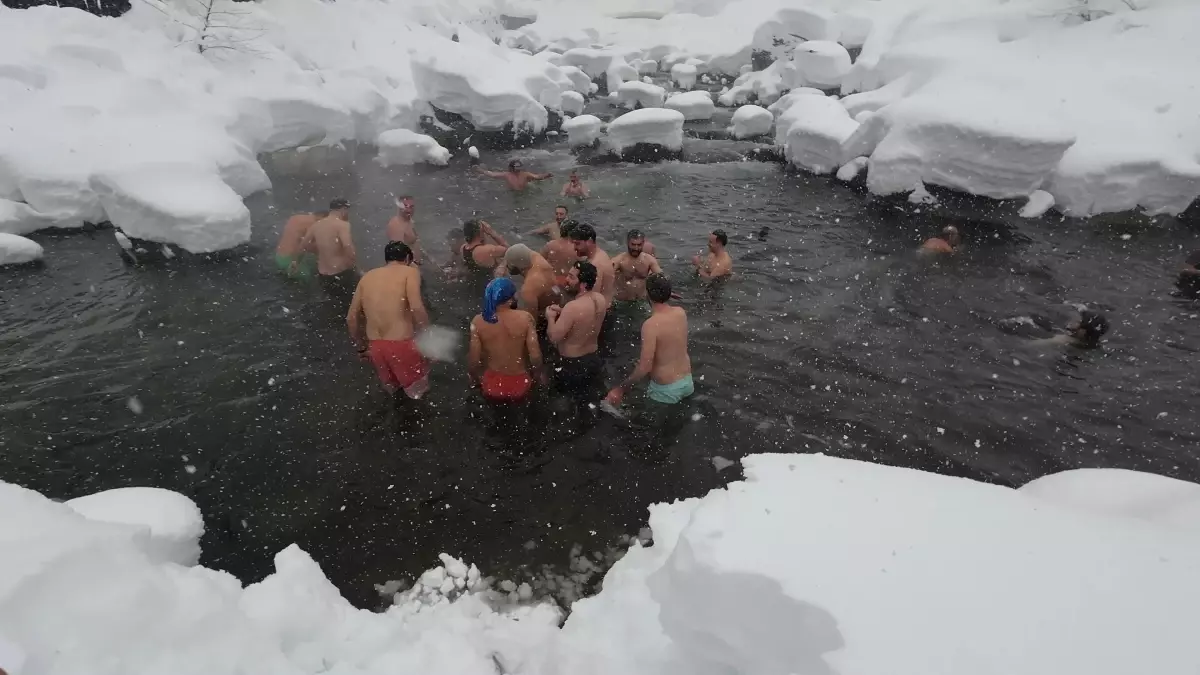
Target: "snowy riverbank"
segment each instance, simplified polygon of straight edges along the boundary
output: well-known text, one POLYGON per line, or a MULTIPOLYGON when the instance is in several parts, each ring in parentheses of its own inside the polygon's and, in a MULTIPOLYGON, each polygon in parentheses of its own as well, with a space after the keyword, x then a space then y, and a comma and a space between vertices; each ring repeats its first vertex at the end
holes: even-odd
POLYGON ((1157 673, 1193 674, 1200 665, 1190 639, 1200 598, 1200 485, 1123 470, 1074 470, 1035 481, 1018 490, 910 470, 813 455, 756 455, 744 460, 747 479, 703 497, 651 507, 652 546, 635 545, 607 574, 600 594, 576 602, 563 628, 557 606, 532 602, 528 588, 490 583, 474 568, 445 555, 383 614, 353 609, 304 552, 293 546, 277 554, 275 575, 245 588, 226 574, 191 565, 202 523, 187 499, 164 491, 119 490, 64 504, 0 482, 0 585, 0 663, 11 675, 271 672, 452 673, 685 675, 699 673, 961 673, 989 669, 1032 674, 1136 672, 1150 653, 1157 673))

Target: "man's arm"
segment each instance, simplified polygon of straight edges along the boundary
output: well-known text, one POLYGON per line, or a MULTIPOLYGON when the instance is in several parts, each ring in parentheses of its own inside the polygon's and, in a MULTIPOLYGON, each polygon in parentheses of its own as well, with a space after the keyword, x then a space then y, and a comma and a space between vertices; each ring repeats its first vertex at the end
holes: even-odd
POLYGON ((539 174, 531 172, 526 172, 526 178, 537 181, 545 180, 553 177, 553 173, 545 173, 539 174))
POLYGON ((356 288, 347 317, 347 325, 351 339, 357 350, 361 353, 367 349, 368 342, 365 330, 366 324, 366 318, 363 309, 360 291, 361 287, 361 282, 356 288))
POLYGON ((343 249, 350 263, 351 268, 357 267, 357 253, 352 238, 350 224, 343 220, 340 229, 340 236, 342 243, 343 249))
POLYGON ((475 320, 472 320, 469 331, 470 333, 470 338, 468 358, 468 376, 473 384, 478 384, 484 370, 484 366, 482 358, 482 348, 481 339, 477 331, 475 320))
POLYGON ((662 274, 662 269, 656 257, 651 256, 650 260, 649 271, 652 274, 662 274))
POLYGON ((414 332, 419 332, 424 330, 429 324, 429 318, 421 296, 421 284, 420 275, 418 271, 410 277, 405 286, 405 294, 411 314, 414 326, 414 332))
POLYGON ((529 231, 527 234, 532 235, 550 236, 553 228, 558 228, 558 223, 549 223, 529 231))
POLYGON ((649 375, 652 371, 656 349, 657 330, 647 322, 643 324, 641 332, 642 344, 639 359, 633 372, 618 386, 613 389, 623 393, 635 384, 649 375))
POLYGON ((569 183, 565 184, 564 184, 560 191, 559 195, 562 196, 567 196, 569 185, 569 183))
POLYGON ((1200 268, 1190 265, 1185 265, 1180 271, 1180 275, 1191 276, 1200 276, 1200 268))
POLYGON ((507 249, 509 244, 499 235, 495 231, 486 221, 479 221, 482 227, 482 231, 485 237, 492 239, 496 244, 507 249))
POLYGON ((542 356, 536 330, 536 320, 534 316, 530 315, 525 339, 525 343, 529 358, 531 369, 535 377, 540 381, 544 379, 542 356))
POLYGON ((557 343, 566 338, 575 320, 576 311, 569 305, 557 313, 551 311, 554 306, 548 308, 547 315, 548 324, 547 327, 547 336, 551 342, 557 343))
POLYGON ((726 257, 726 258, 716 260, 713 264, 710 273, 710 277, 717 277, 726 276, 732 273, 732 262, 730 258, 726 257))
POLYGON ((475 169, 477 172, 485 176, 495 178, 502 178, 505 176, 505 172, 491 171, 486 169, 481 166, 476 166, 475 169))

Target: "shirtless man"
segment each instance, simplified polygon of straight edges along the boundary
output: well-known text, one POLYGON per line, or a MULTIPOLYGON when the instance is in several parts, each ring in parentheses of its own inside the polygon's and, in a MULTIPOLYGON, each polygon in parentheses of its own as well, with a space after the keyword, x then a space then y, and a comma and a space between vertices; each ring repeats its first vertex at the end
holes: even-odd
POLYGON ((418 399, 428 390, 429 363, 416 347, 415 335, 427 327, 429 320, 421 295, 420 276, 418 269, 412 265, 413 253, 403 242, 389 242, 384 250, 385 266, 366 272, 356 288, 347 317, 349 333, 360 354, 371 362, 386 390, 392 394, 402 389, 409 398, 418 399))
POLYGON ((275 255, 275 261, 279 271, 294 277, 309 277, 315 273, 315 256, 304 251, 301 245, 310 228, 315 222, 328 216, 329 211, 320 211, 312 213, 299 213, 290 217, 285 224, 278 243, 275 255))
POLYGON ((348 297, 353 292, 359 280, 359 276, 356 267, 357 257, 348 220, 350 205, 346 199, 336 199, 331 202, 328 215, 314 223, 309 229, 301 245, 302 250, 317 253, 317 272, 322 283, 332 295, 348 297))
POLYGON ((545 375, 542 371, 542 357, 536 333, 534 317, 516 309, 516 286, 510 278, 500 277, 489 282, 484 297, 482 312, 473 318, 470 328, 470 343, 468 359, 468 374, 473 385, 480 386, 484 398, 491 403, 517 403, 527 399, 532 389, 533 377, 544 382, 545 375))
POLYGON ((622 253, 612 260, 615 273, 615 289, 613 305, 614 313, 623 307, 628 308, 646 309, 646 280, 649 275, 662 272, 660 265, 655 257, 644 252, 645 237, 640 231, 635 229, 627 233, 627 252, 622 253))
POLYGON ((514 191, 524 191, 531 181, 539 181, 551 178, 554 174, 550 173, 537 174, 523 170, 521 162, 517 160, 513 160, 509 163, 507 172, 490 171, 476 166, 477 171, 483 175, 494 178, 501 178, 505 180, 509 188, 514 191))
POLYGON ((551 241, 555 241, 561 237, 561 228, 568 216, 568 207, 561 205, 555 207, 555 212, 554 221, 541 226, 530 231, 529 234, 534 235, 539 235, 548 237, 551 241))
POLYGON ((531 314, 533 318, 540 320, 546 308, 559 301, 559 293, 555 291, 555 278, 554 269, 541 255, 533 251, 523 244, 517 244, 508 248, 504 258, 504 263, 510 276, 522 275, 523 279, 518 297, 518 307, 531 314))
POLYGON ((925 255, 956 254, 961 244, 961 237, 957 228, 953 226, 947 226, 942 231, 942 236, 928 239, 921 246, 917 253, 925 255))
POLYGON ((597 271, 597 279, 595 283, 595 291, 604 296, 606 311, 611 305, 615 287, 615 275, 612 262, 608 254, 598 247, 596 240, 596 232, 592 226, 585 223, 572 228, 569 236, 574 246, 577 257, 585 259, 593 265, 597 271))
POLYGON ((580 405, 590 403, 603 365, 598 352, 599 337, 607 309, 607 300, 596 288, 599 272, 591 262, 578 261, 568 274, 568 288, 576 296, 564 306, 552 305, 546 309, 547 335, 562 357, 555 376, 555 388, 567 393, 580 405))
POLYGON ((1053 337, 1036 340, 1033 343, 1042 346, 1069 346, 1084 349, 1089 349, 1099 347, 1101 338, 1109 331, 1110 326, 1108 320, 1103 314, 1089 310, 1082 310, 1078 319, 1069 323, 1066 332, 1053 337))
POLYGON ((493 230, 487 222, 482 220, 467 220, 463 226, 463 232, 466 242, 460 248, 458 252, 469 272, 484 274, 493 274, 503 259, 504 255, 508 248, 507 242, 493 230))
POLYGON ((576 170, 572 170, 569 176, 569 180, 563 187, 560 194, 565 197, 586 198, 590 196, 589 190, 581 181, 576 170))
POLYGON ((571 230, 579 224, 573 220, 565 220, 559 228, 559 237, 550 241, 542 250, 541 254, 551 265, 555 273, 555 284, 561 288, 565 288, 567 283, 567 276, 571 268, 578 259, 574 244, 570 237, 571 230))
POLYGON ((642 324, 641 335, 642 342, 639 360, 634 370, 625 381, 610 391, 605 400, 614 405, 619 405, 624 395, 632 386, 645 377, 650 377, 646 395, 653 401, 665 404, 680 403, 695 392, 688 349, 688 322, 686 312, 681 308, 667 304, 672 294, 671 284, 663 274, 655 273, 645 279, 645 288, 651 304, 651 316, 642 324))
POLYGON ((710 233, 708 240, 708 255, 703 259, 698 255, 693 257, 692 261, 699 276, 703 279, 719 279, 731 275, 733 271, 732 260, 726 250, 728 238, 723 230, 718 229, 710 233))
POLYGON ((388 241, 399 241, 404 243, 412 249, 414 256, 414 264, 420 265, 422 261, 422 252, 413 222, 415 211, 415 201, 413 197, 407 195, 400 198, 397 203, 397 213, 389 221, 387 227, 388 241))

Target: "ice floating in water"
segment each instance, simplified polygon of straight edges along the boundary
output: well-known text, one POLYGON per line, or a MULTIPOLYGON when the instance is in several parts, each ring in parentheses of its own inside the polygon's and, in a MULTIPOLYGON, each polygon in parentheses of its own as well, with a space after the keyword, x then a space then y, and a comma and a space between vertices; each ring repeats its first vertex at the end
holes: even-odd
POLYGON ((416 342, 418 350, 425 356, 433 360, 450 362, 456 359, 461 341, 461 336, 459 332, 449 328, 435 325, 431 325, 417 335, 416 342))
POLYGON ((15 234, 0 233, 0 266, 6 265, 27 263, 43 259, 44 254, 42 246, 31 240, 15 234))

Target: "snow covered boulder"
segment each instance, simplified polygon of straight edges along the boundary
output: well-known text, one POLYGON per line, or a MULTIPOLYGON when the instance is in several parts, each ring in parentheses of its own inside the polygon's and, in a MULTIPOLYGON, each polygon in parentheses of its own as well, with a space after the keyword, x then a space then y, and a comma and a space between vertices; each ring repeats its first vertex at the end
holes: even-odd
POLYGON ((570 80, 573 90, 584 96, 588 95, 591 91, 592 81, 590 77, 579 68, 575 66, 562 66, 559 70, 570 80))
POLYGON ((630 63, 637 69, 637 70, 640 75, 653 75, 657 73, 659 68, 658 62, 652 59, 638 59, 630 63))
POLYGON ((767 109, 753 105, 746 105, 737 109, 732 118, 731 135, 736 139, 743 139, 768 134, 775 121, 774 116, 767 109))
POLYGON ((248 242, 250 235, 250 214, 240 198, 215 172, 184 164, 157 164, 95 174, 90 185, 98 196, 110 221, 131 237, 162 243, 175 244, 192 253, 210 252, 230 248, 248 242))
POLYGON ((413 165, 422 162, 444 167, 449 162, 450 152, 431 137, 404 129, 395 129, 381 133, 377 140, 379 150, 378 161, 382 166, 403 165, 413 165))
POLYGON ((779 99, 783 92, 796 86, 795 64, 785 60, 777 60, 764 70, 744 74, 738 77, 733 86, 719 96, 718 103, 728 108, 753 101, 766 105, 772 104, 779 99))
POLYGON ((1120 469, 1077 469, 1060 472, 1036 479, 1019 488, 1021 492, 1063 507, 1101 516, 1132 518, 1200 534, 1200 485, 1154 474, 1120 469))
POLYGON ((689 90, 695 87, 697 76, 697 68, 693 65, 684 63, 674 65, 671 70, 671 78, 680 89, 689 90))
POLYGON ((705 91, 692 91, 673 95, 666 100, 664 107, 669 109, 676 110, 684 114, 686 121, 704 120, 711 119, 715 112, 715 105, 709 92, 705 91))
POLYGON ((584 97, 578 91, 564 91, 561 96, 560 109, 565 113, 573 115, 577 115, 583 112, 585 105, 584 97))
POLYGON ((665 90, 659 86, 638 81, 622 83, 617 91, 619 104, 629 109, 646 108, 661 108, 665 100, 665 90))
POLYGON ((562 64, 577 67, 591 79, 600 77, 606 74, 616 55, 613 51, 603 49, 576 48, 568 50, 562 54, 562 64))
POLYGON ((792 90, 766 108, 773 114, 775 118, 779 118, 783 114, 795 103, 803 96, 820 96, 824 97, 825 93, 821 90, 809 87, 799 87, 792 90))
POLYGON ((793 58, 798 74, 807 85, 824 89, 837 88, 852 66, 851 59, 846 48, 836 42, 824 41, 808 41, 797 46, 793 54, 793 58))
POLYGON ((647 151, 651 154, 675 154, 682 150, 684 115, 677 110, 646 108, 626 113, 609 123, 607 135, 608 146, 616 154, 623 155, 635 147, 641 145, 650 146, 647 151))
POLYGON ((609 91, 616 91, 626 82, 639 80, 639 75, 636 69, 627 63, 624 59, 619 56, 614 56, 613 60, 606 72, 606 84, 609 91))
POLYGON ((776 122, 776 142, 785 148, 785 157, 795 166, 820 174, 836 172, 844 163, 842 159, 842 145, 859 126, 836 99, 826 97, 809 96, 798 99, 776 122))
POLYGON ((14 234, 0 233, 0 266, 29 263, 42 259, 44 254, 43 248, 32 240, 14 234))
POLYGON ((573 147, 593 146, 599 138, 604 124, 598 117, 591 115, 580 115, 563 122, 562 129, 567 133, 569 145, 573 147))
POLYGON ((144 551, 152 561, 174 563, 187 566, 198 564, 200 553, 199 541, 204 531, 203 519, 199 509, 190 498, 170 490, 148 487, 133 487, 109 490, 70 500, 65 503, 79 514, 93 521, 135 526, 146 529, 149 533, 144 551))

